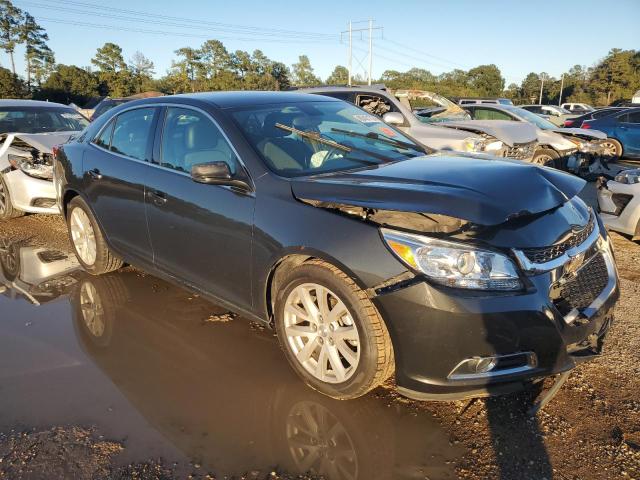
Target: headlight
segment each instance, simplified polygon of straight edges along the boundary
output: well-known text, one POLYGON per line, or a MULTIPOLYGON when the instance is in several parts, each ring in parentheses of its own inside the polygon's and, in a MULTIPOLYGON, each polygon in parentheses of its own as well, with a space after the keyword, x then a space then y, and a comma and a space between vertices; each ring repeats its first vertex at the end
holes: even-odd
POLYGON ((517 290, 523 287, 512 261, 504 255, 490 251, 478 249, 472 246, 430 238, 425 236, 410 234, 381 228, 382 235, 386 243, 395 255, 404 263, 413 269, 423 273, 433 282, 450 287, 483 290, 517 290))
POLYGON ((588 153, 595 153, 601 148, 599 144, 576 138, 566 137, 567 141, 568 140, 576 146, 579 152, 588 153))
POLYGON ((620 183, 629 184, 633 184, 640 183, 640 169, 635 169, 631 170, 626 170, 621 172, 615 176, 615 181, 620 183))
POLYGON ((43 158, 35 161, 33 158, 24 156, 9 154, 8 157, 9 163, 14 167, 20 170, 31 177, 47 180, 52 180, 53 176, 53 169, 51 160, 49 154, 43 154, 43 158))
POLYGON ((464 147, 464 151, 475 152, 480 152, 484 151, 485 145, 485 140, 480 137, 466 137, 463 142, 464 147))
POLYGON ((504 145, 505 144, 501 141, 494 141, 489 143, 484 147, 484 151, 491 152, 498 151, 502 149, 504 145))

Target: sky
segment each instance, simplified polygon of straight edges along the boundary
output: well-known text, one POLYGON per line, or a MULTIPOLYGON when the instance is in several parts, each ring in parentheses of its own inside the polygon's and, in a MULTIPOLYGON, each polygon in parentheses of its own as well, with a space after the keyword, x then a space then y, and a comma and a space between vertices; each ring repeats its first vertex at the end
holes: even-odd
MULTIPOLYGON (((269 58, 292 65, 302 53, 308 56, 316 74, 325 79, 337 64, 346 66, 348 59, 348 37, 339 33, 347 30, 350 19, 354 29, 368 28, 368 20, 381 29, 373 32, 373 78, 379 78, 383 71, 390 69, 405 71, 414 67, 423 68, 437 74, 457 68, 468 69, 478 65, 494 63, 499 67, 507 83, 519 83, 530 72, 546 72, 556 77, 576 64, 592 66, 612 48, 640 49, 640 0, 618 0, 614 2, 562 0, 439 0, 370 0, 366 1, 324 0, 320 2, 272 0, 170 0, 13 0, 15 5, 32 14, 47 32, 58 63, 88 66, 97 49, 106 42, 118 43, 122 48, 126 60, 139 50, 155 63, 156 76, 164 75, 171 65, 175 50, 187 46, 197 48, 207 39, 220 39, 229 51, 261 49, 269 58)), ((353 70, 365 77, 368 66, 368 32, 353 33, 353 70)), ((21 73, 24 68, 23 49, 17 49, 16 66, 21 73)), ((2 52, 0 64, 8 68, 10 59, 2 52)))

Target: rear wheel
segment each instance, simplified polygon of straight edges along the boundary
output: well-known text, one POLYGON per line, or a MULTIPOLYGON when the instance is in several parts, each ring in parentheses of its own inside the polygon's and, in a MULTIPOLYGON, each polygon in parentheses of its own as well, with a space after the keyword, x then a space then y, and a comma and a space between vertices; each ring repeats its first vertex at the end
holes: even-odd
POLYGON ((607 139, 600 142, 600 143, 603 148, 604 152, 603 151, 604 156, 610 159, 616 159, 621 158, 623 153, 623 149, 622 144, 618 141, 612 138, 607 138, 607 139))
POLYGON ((315 260, 298 266, 289 272, 283 280, 281 289, 276 293, 275 312, 276 329, 280 343, 292 367, 305 382, 313 388, 333 398, 348 399, 359 397, 382 383, 393 373, 394 365, 392 345, 387 329, 377 310, 368 297, 347 275, 328 263, 315 260))
POLYGON ((537 165, 550 167, 557 168, 557 162, 559 158, 558 154, 555 150, 547 148, 539 148, 535 153, 532 162, 537 165))
POLYGON ((89 274, 98 275, 119 269, 124 263, 111 252, 99 227, 89 207, 81 197, 77 196, 70 201, 67 210, 67 226, 72 245, 80 263, 89 274))
POLYGON ((0 221, 19 217, 24 215, 26 213, 24 211, 14 208, 11 201, 9 191, 4 179, 4 176, 0 174, 0 221))

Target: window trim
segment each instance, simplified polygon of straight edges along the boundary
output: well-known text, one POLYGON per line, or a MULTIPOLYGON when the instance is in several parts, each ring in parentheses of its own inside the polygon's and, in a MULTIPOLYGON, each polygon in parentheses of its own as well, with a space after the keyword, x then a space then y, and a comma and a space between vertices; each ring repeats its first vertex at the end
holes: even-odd
MULTIPOLYGON (((192 105, 178 103, 160 102, 151 103, 138 105, 128 107, 121 110, 110 118, 99 130, 99 131, 89 142, 93 147, 124 159, 142 164, 165 171, 191 178, 190 174, 186 172, 182 172, 156 164, 151 161, 141 160, 126 156, 103 148, 97 145, 93 142, 93 138, 97 138, 105 127, 113 121, 115 117, 130 110, 153 107, 158 109, 159 113, 157 122, 154 129, 151 130, 154 137, 154 145, 157 140, 163 131, 163 125, 160 125, 160 116, 164 116, 167 107, 176 107, 194 110, 203 114, 210 119, 222 134, 224 138, 234 152, 248 183, 253 191, 255 191, 255 184, 245 164, 234 145, 229 138, 225 131, 221 128, 220 124, 213 116, 203 109, 192 105)), ((231 188, 224 185, 216 185, 225 188, 231 188)), ((152 148, 152 157, 154 152, 152 148)))
POLYGON ((112 138, 115 124, 115 117, 112 117, 107 121, 89 141, 93 145, 96 147, 106 151, 110 151, 111 143, 112 138), (109 138, 109 149, 106 149, 100 146, 96 143, 97 139, 102 136, 102 133, 111 126, 111 132, 109 138))

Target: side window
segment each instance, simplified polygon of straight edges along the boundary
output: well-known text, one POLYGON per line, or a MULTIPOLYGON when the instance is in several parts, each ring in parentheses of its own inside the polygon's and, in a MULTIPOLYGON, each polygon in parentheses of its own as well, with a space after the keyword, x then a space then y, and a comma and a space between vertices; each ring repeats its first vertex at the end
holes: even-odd
POLYGON ((474 119, 479 120, 512 120, 512 118, 507 114, 503 112, 491 109, 485 108, 479 108, 475 110, 474 119))
POLYGON ((147 152, 156 108, 140 108, 122 113, 116 117, 111 143, 111 151, 139 160, 147 160, 147 152))
POLYGON ((624 113, 626 114, 620 115, 617 118, 617 122, 622 123, 627 123, 628 121, 628 114, 624 113))
POLYGON ((109 149, 111 141, 111 137, 113 129, 114 123, 113 118, 108 124, 99 134, 98 136, 93 139, 93 143, 98 146, 105 149, 109 149))
POLYGON ((368 112, 372 114, 377 116, 382 117, 385 113, 397 110, 389 101, 382 97, 371 95, 358 95, 356 102, 356 105, 368 112))
POLYGON ((632 112, 628 113, 628 117, 627 122, 631 123, 640 124, 640 111, 634 111, 636 112, 632 112))
POLYGON ((238 160, 236 156, 220 130, 206 115, 194 110, 176 107, 168 107, 165 118, 161 144, 161 156, 160 165, 180 171, 189 173, 192 166, 204 163, 218 162, 222 161, 228 164, 231 172, 236 173, 238 166, 238 160))

